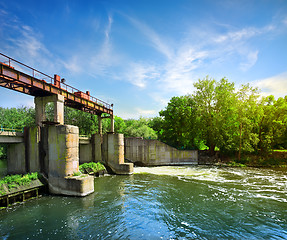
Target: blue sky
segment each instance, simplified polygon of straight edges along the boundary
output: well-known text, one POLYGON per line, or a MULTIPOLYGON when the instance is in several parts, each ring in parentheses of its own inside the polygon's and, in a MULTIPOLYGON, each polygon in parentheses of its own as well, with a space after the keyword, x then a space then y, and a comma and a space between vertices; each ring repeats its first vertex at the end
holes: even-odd
MULTIPOLYGON (((76 1, 60 0, 52 1, 0 0, 0 52, 25 63, 49 75, 57 74, 66 79, 68 84, 84 91, 89 90, 93 96, 114 104, 115 114, 125 119, 156 116, 160 110, 164 109, 171 97, 194 93, 193 83, 199 79, 209 76, 218 80, 225 77, 238 86, 248 83, 261 89, 263 94, 278 97, 287 95, 287 0, 238 1, 222 0, 215 1, 211 0, 113 0, 76 1)), ((33 97, 0 87, 0 107, 33 106, 33 97)))

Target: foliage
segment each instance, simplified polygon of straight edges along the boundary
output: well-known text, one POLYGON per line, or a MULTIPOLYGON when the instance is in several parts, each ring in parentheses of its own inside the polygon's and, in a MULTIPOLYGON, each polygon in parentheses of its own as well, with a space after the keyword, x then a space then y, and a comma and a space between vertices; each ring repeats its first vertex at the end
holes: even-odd
POLYGON ((23 175, 15 174, 17 175, 9 175, 0 180, 0 194, 3 194, 4 186, 5 184, 9 190, 10 191, 18 186, 21 186, 28 185, 31 181, 36 180, 39 178, 39 174, 36 172, 34 173, 30 173, 23 175))
POLYGON ((83 174, 79 171, 80 172, 75 172, 74 171, 73 176, 79 176, 83 174))
POLYGON ((0 160, 8 159, 7 158, 7 146, 8 148, 7 144, 0 144, 0 160))
POLYGON ((250 86, 249 84, 243 85, 236 91, 234 84, 223 78, 219 81, 207 78, 197 81, 194 85, 196 89, 193 95, 174 97, 172 98, 165 109, 159 112, 160 116, 152 119, 149 124, 157 134, 159 139, 177 148, 196 148, 201 150, 207 147, 212 155, 215 149, 219 149, 221 153, 230 154, 238 153, 239 162, 242 154, 253 153, 258 153, 262 156, 268 155, 272 149, 287 149, 287 96, 275 100, 273 96, 269 96, 264 98, 260 98, 259 90, 250 86))
MULTIPOLYGON (((165 109, 159 112, 159 116, 154 118, 145 118, 141 117, 137 120, 133 119, 124 120, 120 117, 114 116, 114 124, 115 132, 124 134, 127 137, 142 137, 146 139, 158 139, 170 145, 179 149, 208 149, 212 155, 216 149, 225 154, 237 154, 239 161, 244 154, 255 153, 264 156, 269 155, 273 149, 287 149, 287 97, 275 99, 273 95, 260 99, 259 90, 247 84, 242 86, 236 91, 234 84, 224 77, 218 81, 207 77, 194 83, 195 91, 192 95, 178 96, 171 98, 165 109)), ((3 127, 10 128, 21 128, 34 125, 35 117, 35 112, 34 108, 21 107, 8 109, 0 107, 0 120, 3 127)), ((98 117, 82 111, 65 107, 65 123, 78 126, 80 135, 91 135, 98 132, 98 117)), ((110 120, 106 114, 102 114, 102 132, 104 134, 110 130, 110 120)), ((48 120, 53 120, 53 104, 48 104, 45 111, 48 120)), ((5 145, 0 145, 0 159, 5 159, 7 150, 5 145)))
POLYGON ((102 170, 106 170, 105 166, 102 163, 98 162, 88 162, 90 163, 85 163, 80 165, 79 168, 80 172, 83 173, 90 172, 89 169, 90 169, 95 173, 96 173, 102 170))
POLYGON ((82 135, 90 135, 96 132, 98 128, 97 120, 97 116, 78 110, 71 108, 65 106, 64 110, 64 114, 65 118, 64 120, 65 124, 77 126, 79 127, 79 134, 82 135))
POLYGON ((233 167, 242 167, 240 168, 244 167, 248 167, 244 164, 233 161, 229 163, 228 166, 233 167))
POLYGON ((142 137, 146 139, 157 139, 157 135, 155 131, 149 125, 149 124, 151 120, 146 118, 141 117, 139 120, 130 119, 125 121, 126 127, 124 131, 123 132, 126 137, 142 137))
POLYGON ((8 128, 13 129, 11 128, 18 129, 22 129, 27 126, 31 126, 35 125, 35 109, 31 107, 27 107, 21 106, 23 107, 15 108, 4 108, 0 107, 0 122, 2 127, 8 128))
POLYGON ((159 139, 164 142, 174 147, 181 148, 194 148, 194 122, 195 124, 194 117, 194 104, 192 99, 188 96, 182 96, 180 97, 173 97, 168 104, 166 108, 158 114, 163 118, 155 118, 152 125, 157 131, 159 135, 159 139))
POLYGON ((229 149, 234 148, 232 140, 233 134, 236 127, 234 120, 236 116, 235 107, 235 102, 236 100, 234 90, 234 83, 230 83, 225 77, 218 82, 213 79, 208 79, 207 76, 204 80, 198 80, 194 85, 196 89, 195 93, 190 97, 193 99, 195 107, 194 118, 196 121, 197 137, 201 139, 213 154, 216 146, 223 149, 229 149))

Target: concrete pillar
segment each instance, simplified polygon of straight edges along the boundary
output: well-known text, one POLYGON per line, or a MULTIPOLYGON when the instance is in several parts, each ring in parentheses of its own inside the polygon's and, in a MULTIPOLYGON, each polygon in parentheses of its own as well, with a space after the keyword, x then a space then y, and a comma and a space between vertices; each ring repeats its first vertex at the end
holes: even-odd
POLYGON ((56 125, 52 126, 48 126, 48 140, 49 172, 48 176, 49 186, 49 191, 54 194, 57 194, 73 196, 85 196, 93 192, 94 192, 94 177, 87 175, 73 176, 73 174, 79 172, 79 131, 78 127, 74 126, 66 125, 56 125))
POLYGON ((125 163, 124 160, 124 136, 125 135, 121 134, 108 133, 108 134, 104 136, 103 145, 103 156, 105 160, 105 164, 107 164, 115 174, 132 174, 133 172, 133 164, 131 163, 125 163))
POLYGON ((34 100, 35 105, 36 121, 36 125, 38 126, 42 126, 42 121, 45 121, 46 119, 45 108, 46 104, 44 98, 45 97, 35 97, 34 100))
POLYGON ((29 172, 39 172, 41 171, 40 158, 39 150, 40 148, 40 127, 38 126, 34 127, 30 127, 25 130, 26 137, 25 135, 26 154, 27 170, 29 172))
POLYGON ((48 145, 49 151, 49 177, 63 177, 71 175, 79 171, 79 131, 78 127, 69 125, 56 125, 48 127, 48 141, 49 147, 48 145))
POLYGON ((64 96, 60 95, 51 95, 53 96, 39 97, 35 97, 34 101, 35 105, 36 115, 36 125, 39 126, 43 126, 42 122, 46 120, 45 108, 47 103, 52 102, 54 103, 54 122, 56 122, 60 124, 64 124, 64 96))
POLYGON ((54 122, 58 122, 60 124, 64 124, 64 96, 62 95, 57 95, 53 96, 54 98, 54 122))
POLYGON ((98 119, 98 132, 100 135, 101 137, 102 135, 102 119, 101 115, 97 115, 98 119))
POLYGON ((91 139, 92 145, 92 157, 94 162, 103 162, 102 155, 102 136, 99 134, 94 134, 91 139))
POLYGON ((24 174, 26 173, 25 156, 25 144, 23 143, 13 143, 15 144, 10 144, 8 145, 7 156, 7 173, 10 174, 24 174))
POLYGON ((112 115, 110 115, 111 122, 111 126, 110 131, 112 133, 114 133, 114 116, 112 115))

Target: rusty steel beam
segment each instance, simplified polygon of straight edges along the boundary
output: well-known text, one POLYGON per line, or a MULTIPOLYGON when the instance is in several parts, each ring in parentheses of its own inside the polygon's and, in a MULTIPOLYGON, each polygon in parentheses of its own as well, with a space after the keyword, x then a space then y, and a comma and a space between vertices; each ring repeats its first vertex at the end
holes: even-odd
MULTIPOLYGON (((64 103, 65 105, 91 114, 100 115, 103 113, 107 113, 113 116, 113 111, 112 106, 98 99, 91 97, 88 92, 86 94, 81 92, 66 84, 60 83, 57 84, 49 83, 44 80, 34 77, 36 70, 31 68, 33 71, 33 76, 27 74, 23 72, 17 70, 13 67, 4 63, 0 62, 0 86, 13 90, 34 96, 47 96, 57 94, 64 95, 64 103), (72 88, 72 92, 68 92, 68 88, 72 88)), ((40 72, 38 72, 46 77, 50 77, 40 72)), ((0 55, 7 57, 6 56, 0 53, 0 55)), ((19 63, 21 63, 17 61, 13 60, 19 63)), ((23 64, 26 68, 27 66, 23 64)), ((10 65, 10 58, 9 63, 10 65)))

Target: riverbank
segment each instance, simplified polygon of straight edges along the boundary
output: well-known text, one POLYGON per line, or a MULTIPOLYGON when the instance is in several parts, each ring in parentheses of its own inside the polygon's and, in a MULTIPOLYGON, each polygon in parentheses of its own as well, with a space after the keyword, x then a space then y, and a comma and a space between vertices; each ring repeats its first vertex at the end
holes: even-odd
POLYGON ((287 151, 283 150, 279 150, 264 154, 260 154, 262 155, 256 154, 243 154, 239 160, 237 154, 229 155, 223 154, 218 151, 212 156, 209 155, 208 151, 199 151, 199 165, 210 165, 238 167, 254 167, 259 168, 257 167, 270 168, 287 168, 287 151))
MULTIPOLYGON (((28 199, 38 197, 42 193, 48 193, 48 179, 44 178, 41 174, 37 173, 29 173, 24 175, 17 174, 13 175, 9 175, 2 178, 0 178, 0 209, 5 208, 15 203, 20 202, 26 201, 28 199)), ((104 165, 98 162, 93 162, 87 163, 80 165, 79 172, 75 172, 72 177, 80 177, 90 175, 97 177, 102 176, 107 173, 107 171, 104 165)), ((6 166, 2 164, 1 167, 6 166)))
POLYGON ((5 208, 15 203, 19 202, 23 202, 29 199, 40 197, 38 196, 46 191, 47 182, 37 173, 30 173, 32 174, 20 175, 11 175, 7 176, 0 180, 0 209, 5 208))

